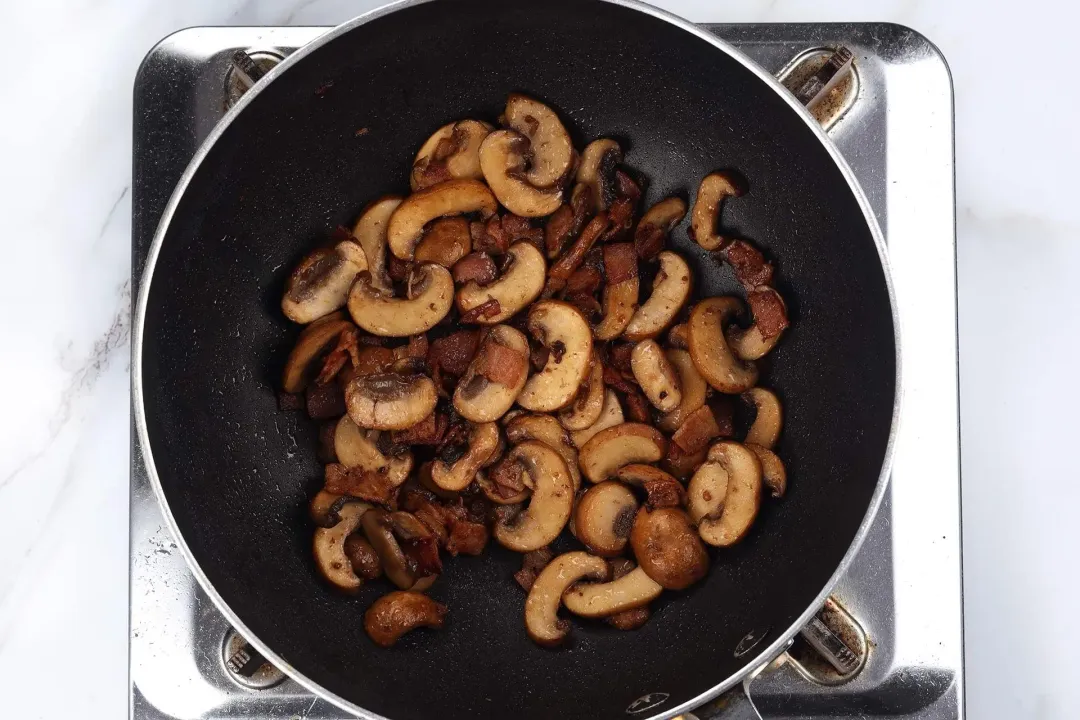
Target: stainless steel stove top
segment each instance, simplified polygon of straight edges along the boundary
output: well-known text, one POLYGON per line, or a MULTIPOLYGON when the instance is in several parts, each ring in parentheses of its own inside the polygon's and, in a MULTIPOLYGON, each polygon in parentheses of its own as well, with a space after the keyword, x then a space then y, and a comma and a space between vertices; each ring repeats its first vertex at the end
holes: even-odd
MULTIPOLYGON (((802 69, 793 59, 813 61, 817 49, 844 46, 854 51, 857 81, 838 89, 818 111, 835 117, 825 125, 861 182, 887 237, 901 317, 905 395, 891 486, 867 540, 821 617, 855 654, 857 670, 842 675, 799 642, 756 677, 748 691, 765 718, 960 718, 963 710, 959 433, 956 318, 952 88, 948 67, 936 48, 915 32, 890 24, 706 25, 772 72, 795 79, 802 69), (864 633, 836 620, 846 610, 864 633)), ((133 442, 131 476, 131 716, 137 720, 216 718, 345 718, 349 716, 241 651, 244 645, 198 587, 168 532, 145 474, 141 453, 133 442)), ((135 82, 132 269, 135 295, 155 226, 178 178, 200 142, 223 115, 231 94, 238 91, 229 60, 235 50, 263 50, 255 59, 284 55, 323 32, 326 28, 192 28, 167 37, 147 55, 135 82)), ((720 716, 719 702, 693 712, 701 720, 720 716)))

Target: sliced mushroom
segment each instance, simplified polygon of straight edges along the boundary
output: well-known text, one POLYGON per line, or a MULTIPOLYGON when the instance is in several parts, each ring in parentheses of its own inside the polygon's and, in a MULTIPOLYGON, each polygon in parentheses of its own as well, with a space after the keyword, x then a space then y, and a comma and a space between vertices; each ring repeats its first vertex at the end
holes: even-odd
POLYGON ((514 495, 507 495, 503 494, 491 479, 491 472, 478 471, 475 477, 477 484, 487 499, 497 505, 503 506, 518 505, 525 502, 531 496, 531 489, 525 487, 514 495))
POLYGON ((506 435, 509 442, 516 445, 531 440, 541 442, 560 454, 566 463, 572 479, 575 493, 581 485, 581 478, 578 466, 578 453, 567 432, 555 419, 548 415, 525 413, 516 417, 506 425, 506 435))
POLYGON ((287 317, 297 323, 306 324, 335 311, 344 306, 351 286, 359 272, 366 270, 366 261, 362 253, 350 252, 345 243, 341 243, 344 249, 332 248, 320 248, 307 255, 289 277, 281 304, 282 310, 287 317), (356 262, 364 262, 363 267, 356 262))
POLYGON ((562 203, 563 193, 558 187, 539 188, 531 184, 527 178, 526 165, 527 155, 530 151, 530 142, 526 136, 513 130, 497 130, 487 135, 480 148, 480 162, 484 177, 499 202, 514 214, 524 217, 542 217, 555 212, 562 203))
POLYGON ((636 311, 639 293, 639 282, 636 253, 631 243, 604 244, 603 251, 604 263, 607 280, 603 293, 603 318, 592 330, 597 340, 612 340, 624 332, 636 311))
POLYGON ((529 167, 524 176, 528 183, 537 188, 546 188, 561 184, 569 175, 573 168, 575 152, 570 136, 556 113, 549 107, 532 98, 516 93, 509 96, 505 107, 504 121, 510 127, 529 139, 529 167))
POLYGON ((570 612, 583 617, 594 618, 602 618, 624 611, 642 607, 659 597, 663 590, 662 586, 650 578, 640 566, 618 579, 605 583, 579 583, 569 589, 563 596, 563 603, 570 612))
POLYGON ((470 311, 491 300, 498 301, 499 313, 478 318, 477 322, 484 324, 496 324, 509 318, 524 308, 539 296, 544 286, 546 265, 543 255, 532 243, 521 241, 509 248, 506 268, 499 279, 487 285, 480 285, 474 281, 467 282, 457 293, 457 308, 463 313, 470 311))
POLYGON ((709 557, 687 514, 681 508, 667 507, 651 510, 643 506, 637 513, 631 534, 630 543, 639 565, 648 576, 666 589, 679 590, 687 588, 705 576, 709 567, 709 557))
POLYGON ((604 404, 605 387, 603 381, 603 366, 599 359, 594 352, 588 376, 570 405, 559 412, 559 421, 565 429, 574 431, 587 429, 599 420, 604 404))
POLYGON ((437 401, 437 392, 432 379, 422 375, 405 376, 394 373, 379 373, 371 375, 354 377, 346 386, 345 396, 348 415, 354 423, 363 428, 382 430, 404 430, 422 421, 433 412, 437 401))
POLYGON ((374 201, 365 208, 353 228, 352 233, 364 251, 367 263, 367 269, 371 276, 371 285, 377 289, 386 292, 391 292, 391 281, 387 271, 387 231, 390 217, 404 199, 399 196, 385 196, 374 201))
POLYGON ((399 298, 374 287, 369 276, 361 274, 349 293, 348 306, 350 314, 357 325, 372 334, 385 337, 407 337, 424 333, 442 320, 450 310, 454 299, 453 279, 449 270, 437 264, 426 263, 416 267, 411 274, 406 298, 399 298))
POLYGON ((687 323, 681 323, 672 327, 668 333, 668 343, 673 347, 679 349, 688 350, 689 346, 688 331, 688 327, 687 323))
POLYGON ((599 418, 594 423, 584 430, 576 431, 571 434, 571 438, 574 445, 579 448, 583 447, 591 438, 603 430, 622 424, 625 420, 617 395, 613 389, 605 388, 603 404, 599 418))
MULTIPOLYGON (((605 623, 621 631, 627 631, 639 629, 646 623, 651 615, 648 605, 637 608, 623 611, 604 618, 605 623)), ((630 573, 638 566, 627 558, 615 558, 609 561, 612 571, 612 579, 616 580, 630 573)))
POLYGON ((673 476, 685 482, 707 458, 707 449, 703 449, 697 453, 686 454, 674 443, 670 443, 668 453, 664 461, 664 466, 673 476))
POLYGON ((356 575, 365 580, 374 580, 382 575, 382 568, 381 561, 374 549, 362 534, 354 533, 345 538, 344 551, 356 575))
POLYGON ((318 527, 314 533, 313 551, 316 567, 326 580, 339 589, 349 592, 355 592, 363 585, 363 579, 356 574, 345 552, 345 542, 347 537, 357 530, 365 513, 372 509, 372 505, 362 502, 351 502, 343 505, 336 513, 339 521, 330 528, 318 527))
POLYGON ((389 518, 390 514, 379 508, 374 508, 365 513, 361 518, 363 533, 378 555, 387 578, 402 590, 411 590, 422 591, 428 589, 435 582, 437 575, 418 576, 410 566, 409 562, 392 530, 389 518))
POLYGON ((330 350, 342 332, 355 326, 345 318, 343 313, 338 312, 316 320, 301 332, 293 349, 287 359, 283 373, 282 386, 286 393, 300 393, 318 375, 320 365, 319 361, 322 355, 330 350))
POLYGON ((404 634, 421 627, 436 629, 442 628, 448 609, 421 592, 405 591, 394 591, 380 598, 365 612, 364 619, 365 630, 371 639, 381 647, 388 648, 395 644, 404 634))
POLYGON ((415 191, 448 179, 483 179, 479 163, 479 146, 493 127, 487 123, 469 118, 442 126, 422 145, 414 161, 410 181, 411 189, 415 191))
POLYGON ((698 303, 691 313, 687 331, 690 355, 698 371, 713 388, 723 393, 734 394, 744 392, 755 385, 758 375, 757 367, 751 362, 741 360, 733 354, 724 335, 724 330, 740 309, 740 301, 734 297, 713 297, 698 303))
POLYGON ((698 525, 704 521, 717 520, 721 517, 725 505, 729 481, 729 474, 719 462, 703 462, 694 473, 687 487, 687 507, 691 520, 698 525))
POLYGON ((638 507, 638 503, 633 493, 622 483, 612 480, 602 482, 589 488, 578 501, 574 514, 575 535, 592 553, 604 557, 618 556, 626 547, 638 507))
POLYGON ((709 387, 694 365, 690 355, 685 350, 673 349, 665 352, 668 360, 673 367, 679 379, 679 385, 682 392, 680 401, 674 409, 661 417, 658 424, 659 428, 665 432, 671 433, 677 430, 689 416, 704 406, 709 387))
POLYGON ((617 188, 614 175, 617 167, 623 160, 622 149, 615 140, 604 138, 589 143, 583 151, 576 178, 576 182, 591 188, 596 210, 606 210, 617 196, 617 188))
POLYGON ((563 301, 545 300, 532 305, 528 315, 528 327, 531 334, 549 350, 549 356, 543 369, 529 378, 517 400, 518 404, 529 410, 540 412, 548 412, 560 409, 569 404, 577 393, 587 374, 592 353, 592 335, 585 319, 576 308, 563 301))
POLYGON ((719 234, 718 229, 719 221, 718 216, 725 199, 729 197, 740 197, 743 193, 742 189, 728 173, 718 172, 706 176, 700 184, 692 213, 690 235, 705 250, 720 250, 732 240, 719 234))
POLYGON ((588 578, 602 581, 610 578, 610 568, 605 560, 582 551, 574 551, 560 555, 547 564, 535 579, 525 602, 525 625, 530 638, 542 646, 554 646, 564 641, 569 631, 569 625, 565 620, 558 618, 557 614, 564 592, 577 581, 588 578))
POLYGON ((756 444, 746 443, 746 447, 750 449, 758 458, 761 465, 764 485, 768 488, 772 497, 777 498, 783 497, 786 492, 787 480, 786 470, 780 458, 770 450, 756 444))
POLYGON ((498 426, 492 421, 474 426, 469 435, 467 452, 451 465, 438 459, 433 462, 431 473, 433 482, 444 490, 457 492, 465 489, 472 481, 479 470, 498 449, 500 439, 498 426))
POLYGON ((634 243, 639 255, 643 259, 650 259, 658 254, 663 248, 671 231, 685 216, 687 209, 685 201, 678 197, 669 197, 653 205, 642 217, 635 230, 634 243))
POLYGON ((533 491, 528 507, 512 520, 500 521, 495 525, 494 535, 498 542, 509 549, 519 552, 526 552, 544 547, 555 539, 566 525, 571 513, 574 493, 572 480, 565 462, 557 452, 546 445, 535 441, 528 441, 514 447, 507 456, 509 460, 519 462, 533 485, 533 491))
POLYGON ((676 409, 682 401, 682 393, 680 381, 673 367, 656 341, 650 339, 639 342, 635 345, 631 353, 631 368, 635 378, 652 405, 662 412, 670 412, 676 409))
POLYGON ((781 338, 783 331, 787 326, 786 305, 777 290, 767 287, 754 290, 749 297, 752 302, 751 307, 756 303, 759 307, 770 308, 771 312, 780 316, 768 319, 774 324, 767 331, 763 329, 764 321, 755 316, 753 324, 749 327, 744 329, 734 325, 728 327, 726 334, 729 345, 736 356, 744 360, 758 360, 773 350, 781 338))
POLYGON ((528 372, 527 366, 529 350, 528 340, 521 332, 507 325, 498 325, 490 330, 456 387, 453 398, 454 407, 461 416, 475 423, 493 422, 503 416, 511 407, 526 383, 528 372), (492 370, 493 365, 499 368, 499 374, 492 370))
POLYGON ((477 212, 484 218, 492 216, 498 209, 498 204, 491 190, 482 181, 470 179, 452 179, 418 191, 407 197, 390 216, 387 231, 388 246, 394 255, 403 260, 413 260, 415 248, 421 237, 426 224, 437 218, 477 212))
POLYGON ((650 426, 639 423, 623 423, 604 430, 595 435, 580 449, 579 464, 584 475, 592 482, 596 483, 614 476, 619 469, 626 465, 634 463, 656 463, 664 457, 667 449, 667 441, 661 433, 650 426))
POLYGON ((754 419, 746 435, 745 442, 758 445, 767 449, 772 449, 777 443, 783 424, 783 411, 779 398, 770 390, 759 387, 754 387, 742 394, 742 399, 755 407, 756 411, 754 419))
MULTIPOLYGON (((718 510, 715 506, 698 520, 698 531, 702 539, 711 545, 725 547, 735 544, 747 534, 760 508, 763 482, 761 463, 754 452, 743 445, 729 441, 722 441, 713 445, 708 452, 708 461, 704 467, 714 463, 719 465, 727 475, 727 485, 718 510)), ((698 483, 698 487, 712 487, 719 488, 716 471, 710 468, 698 483)), ((694 490, 691 489, 691 502, 694 503, 694 490)), ((708 510, 709 506, 703 504, 698 508, 708 510)), ((703 472, 700 468, 695 478, 703 472)), ((700 495, 704 499, 704 490, 700 495)))
POLYGON ((468 220, 461 216, 436 219, 427 227, 414 252, 414 260, 419 263, 432 262, 450 269, 471 251, 471 239, 468 220))
POLYGON ((333 527, 339 520, 337 512, 341 506, 344 496, 321 489, 311 500, 309 506, 309 516, 318 527, 327 528, 333 527))
POLYGON ((394 487, 400 486, 408 477, 413 465, 413 457, 409 451, 397 456, 386 456, 378 448, 379 430, 363 430, 346 414, 337 423, 334 434, 334 445, 337 461, 347 467, 361 467, 365 470, 383 472, 394 487))
POLYGON ((692 290, 692 270, 682 257, 672 251, 664 251, 659 254, 660 269, 654 281, 651 295, 634 313, 623 334, 627 340, 636 341, 658 336, 674 319, 687 301, 692 290))

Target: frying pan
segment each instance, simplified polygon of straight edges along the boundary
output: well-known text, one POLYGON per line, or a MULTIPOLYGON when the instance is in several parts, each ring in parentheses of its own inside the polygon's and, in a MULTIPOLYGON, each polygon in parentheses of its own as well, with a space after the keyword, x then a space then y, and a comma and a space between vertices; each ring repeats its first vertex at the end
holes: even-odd
MULTIPOLYGON (((809 115, 774 80, 721 41, 672 16, 635 3, 562 0, 517 5, 491 0, 394 4, 341 26, 295 53, 241 99, 200 149, 168 204, 152 246, 136 311, 133 380, 138 437, 163 511, 198 581, 232 624, 267 658, 312 691, 362 717, 423 718, 669 717, 719 694, 776 653, 820 605, 861 541, 885 486, 899 393, 897 325, 881 235, 851 172, 809 115), (511 579, 521 557, 496 547, 481 557, 450 560, 430 594, 452 610, 445 630, 412 633, 390 650, 378 650, 363 633, 362 612, 387 588, 369 582, 356 597, 334 593, 319 579, 311 559, 312 526, 306 516, 307 501, 322 483, 314 423, 276 410, 275 393, 282 364, 299 331, 280 314, 279 303, 289 269, 336 225, 348 225, 367 201, 389 192, 407 193, 411 158, 425 138, 447 121, 470 116, 494 122, 512 90, 536 96, 558 109, 579 148, 594 137, 617 137, 626 149, 626 163, 647 179, 645 206, 674 193, 689 197, 702 177, 715 169, 736 168, 747 180, 750 192, 724 209, 725 228, 752 240, 774 260, 794 325, 763 364, 762 383, 781 394, 788 419, 778 450, 792 481, 783 501, 766 502, 748 538, 714 556, 709 577, 688 591, 664 593, 647 625, 633 633, 575 620, 571 643, 558 650, 540 649, 523 632, 523 595, 511 579), (734 649, 752 632, 760 642, 737 657, 734 649)), ((680 226, 671 243, 693 263, 699 296, 742 294, 729 269, 692 244, 680 226)))

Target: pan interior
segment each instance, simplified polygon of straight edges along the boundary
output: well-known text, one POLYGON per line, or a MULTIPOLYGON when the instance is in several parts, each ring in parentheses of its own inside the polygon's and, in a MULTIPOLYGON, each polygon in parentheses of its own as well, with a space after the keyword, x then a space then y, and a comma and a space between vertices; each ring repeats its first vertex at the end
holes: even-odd
MULTIPOLYGON (((695 696, 743 669, 733 649, 748 632, 768 632, 766 643, 791 624, 820 591, 853 540, 878 480, 890 429, 895 386, 894 331, 883 269, 856 198, 814 134, 767 85, 716 47, 668 23, 626 7, 574 0, 521 5, 465 0, 408 7, 343 33, 303 59, 258 94, 209 151, 176 209, 161 248, 146 306, 142 375, 148 432, 162 490, 191 554, 230 609, 265 643, 305 676, 369 712, 392 718, 553 717, 622 717, 629 702, 652 691, 671 694, 661 711, 695 696), (787 424, 778 449, 792 480, 785 500, 766 503, 750 537, 737 547, 716 554, 707 580, 688 592, 664 594, 644 628, 624 634, 599 623, 575 622, 570 644, 553 652, 531 644, 523 628, 523 594, 512 579, 520 557, 497 548, 480 558, 451 559, 430 594, 451 608, 446 630, 413 633, 389 651, 376 650, 363 632, 362 612, 388 588, 380 580, 350 598, 330 591, 315 575, 306 500, 321 486, 314 423, 276 410, 275 393, 284 359, 297 334, 278 309, 285 278, 298 259, 340 224, 348 226, 365 203, 387 192, 407 193, 410 162, 421 143, 441 124, 468 116, 495 122, 509 91, 530 93, 557 107, 580 147, 594 137, 616 136, 627 150, 625 163, 648 179, 646 205, 675 193, 691 198, 699 179, 712 170, 735 167, 748 179, 749 193, 724 209, 725 227, 752 240, 778 262, 779 285, 795 324, 765 365, 762 384, 776 389, 785 402, 787 424)), ((672 240, 694 265, 700 296, 739 293, 731 273, 693 246, 680 226, 672 240)))

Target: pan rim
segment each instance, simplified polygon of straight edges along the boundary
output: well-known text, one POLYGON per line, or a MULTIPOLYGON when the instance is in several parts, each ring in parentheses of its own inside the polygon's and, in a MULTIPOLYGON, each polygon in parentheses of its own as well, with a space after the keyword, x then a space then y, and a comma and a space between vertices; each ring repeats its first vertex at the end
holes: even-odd
MULTIPOLYGON (((903 401, 901 327, 892 273, 883 233, 868 200, 852 170, 831 139, 812 116, 777 79, 724 40, 677 15, 636 0, 600 0, 610 4, 631 9, 669 23, 701 39, 728 55, 774 91, 803 121, 819 141, 844 178, 863 215, 872 236, 882 268, 891 310, 895 358, 894 396, 890 430, 876 487, 853 539, 837 567, 807 609, 761 651, 743 663, 742 668, 695 697, 641 720, 665 720, 697 708, 733 688, 780 654, 819 609, 849 567, 867 535, 888 487, 903 401)), ((154 234, 141 279, 132 326, 131 392, 136 434, 148 476, 165 521, 195 579, 230 625, 268 660, 305 689, 364 720, 390 720, 335 694, 300 672, 254 634, 224 600, 210 582, 182 536, 160 482, 150 441, 143 390, 143 343, 147 305, 157 259, 179 203, 211 149, 236 118, 270 82, 251 88, 223 117, 201 143, 172 192, 154 234)), ((434 0, 395 0, 336 26, 290 54, 267 74, 266 79, 271 81, 320 47, 364 24, 406 8, 425 4, 434 0)))

